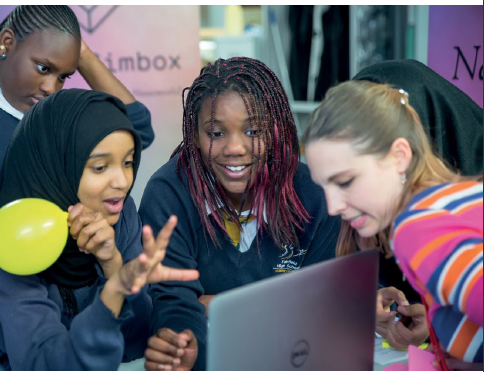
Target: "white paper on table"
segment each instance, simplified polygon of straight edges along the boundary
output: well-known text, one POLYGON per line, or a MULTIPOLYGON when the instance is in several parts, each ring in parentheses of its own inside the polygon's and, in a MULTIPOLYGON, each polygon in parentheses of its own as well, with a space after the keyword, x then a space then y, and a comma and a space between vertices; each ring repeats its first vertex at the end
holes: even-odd
POLYGON ((374 362, 383 365, 391 364, 409 360, 408 359, 408 351, 403 351, 392 349, 387 349, 382 346, 383 339, 379 338, 375 338, 375 347, 374 362))

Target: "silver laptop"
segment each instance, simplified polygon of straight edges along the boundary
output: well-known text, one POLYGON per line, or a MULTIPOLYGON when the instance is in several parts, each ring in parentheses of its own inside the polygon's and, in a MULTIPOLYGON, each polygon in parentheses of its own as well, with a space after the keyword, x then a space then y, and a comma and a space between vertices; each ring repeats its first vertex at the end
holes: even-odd
POLYGON ((267 279, 220 294, 210 304, 207 356, 207 370, 373 370, 375 315, 379 255, 377 251, 371 250, 313 265, 295 272, 267 279))

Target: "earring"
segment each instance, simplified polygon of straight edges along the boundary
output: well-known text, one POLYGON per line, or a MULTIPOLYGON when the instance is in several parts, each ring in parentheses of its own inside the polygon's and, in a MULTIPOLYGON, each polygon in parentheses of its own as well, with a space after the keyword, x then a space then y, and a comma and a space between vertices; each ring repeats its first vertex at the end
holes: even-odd
POLYGON ((0 45, 0 50, 4 52, 0 55, 0 59, 4 60, 5 58, 6 60, 7 55, 5 50, 5 46, 4 45, 0 45))
POLYGON ((404 171, 401 175, 401 181, 402 185, 405 185, 407 183, 407 179, 406 174, 404 171))

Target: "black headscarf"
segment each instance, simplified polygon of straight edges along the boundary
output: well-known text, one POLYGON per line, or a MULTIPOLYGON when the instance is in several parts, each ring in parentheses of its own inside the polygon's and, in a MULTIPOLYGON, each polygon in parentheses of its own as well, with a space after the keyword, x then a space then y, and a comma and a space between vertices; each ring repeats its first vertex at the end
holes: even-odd
MULTIPOLYGON (((105 93, 76 89, 60 91, 44 99, 30 109, 19 124, 11 140, 0 177, 0 207, 15 200, 23 198, 40 198, 53 202, 66 212, 68 207, 79 202, 77 195, 79 185, 88 157, 97 144, 112 132, 119 130, 127 130, 133 135, 135 144, 134 166, 133 175, 135 180, 142 148, 141 141, 127 117, 125 105, 118 99, 105 93)), ((69 236, 66 246, 59 259, 48 269, 39 275, 63 288, 72 289, 92 285, 98 276, 95 267, 95 257, 79 252, 76 242, 69 236)))
POLYGON ((415 108, 421 119, 422 123, 438 154, 464 175, 475 175, 482 174, 483 168, 483 110, 465 93, 425 65, 415 60, 397 60, 377 63, 363 69, 352 80, 367 80, 379 83, 386 83, 405 90, 409 95, 409 102, 415 108))

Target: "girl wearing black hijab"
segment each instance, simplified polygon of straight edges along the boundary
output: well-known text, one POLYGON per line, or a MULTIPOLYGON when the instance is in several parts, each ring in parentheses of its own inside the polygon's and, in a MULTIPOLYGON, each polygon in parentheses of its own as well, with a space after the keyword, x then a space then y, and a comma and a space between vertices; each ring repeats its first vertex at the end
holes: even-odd
POLYGON ((415 60, 393 60, 374 64, 361 70, 352 80, 368 80, 376 83, 392 85, 407 92, 409 101, 418 113, 428 137, 432 141, 437 154, 447 161, 449 165, 455 168, 463 175, 480 175, 483 171, 483 109, 476 104, 470 97, 454 85, 425 65, 415 60))
POLYGON ((174 270, 161 265, 169 238, 176 224, 176 218, 172 217, 155 240, 149 227, 142 228, 134 202, 129 195, 138 169, 142 145, 126 114, 125 106, 116 98, 104 93, 74 89, 60 91, 38 103, 26 114, 15 132, 9 147, 0 179, 0 207, 20 198, 41 198, 52 202, 69 213, 70 236, 61 256, 51 267, 37 275, 15 276, 0 269, 0 368, 19 370, 116 370, 122 362, 142 357, 150 332, 149 327, 152 305, 144 284, 165 280, 195 280, 199 274, 193 270, 174 270))
MULTIPOLYGON (((376 63, 361 70, 352 80, 366 80, 381 84, 389 84, 406 92, 409 102, 417 112, 428 137, 432 142, 435 152, 451 166, 464 175, 480 175, 483 170, 483 110, 466 94, 454 85, 425 65, 415 60, 394 60, 376 63)), ((393 340, 398 340, 392 346, 405 349, 409 344, 419 344, 427 337, 424 308, 420 301, 420 297, 406 280, 393 257, 386 258, 385 250, 390 248, 379 245, 380 239, 376 239, 376 245, 382 252, 380 259, 380 286, 384 287, 379 292, 377 307, 377 326, 376 331, 384 337, 390 332, 393 340), (409 301, 412 314, 408 314, 407 325, 412 332, 412 339, 402 337, 397 331, 395 325, 395 312, 390 312, 392 304, 399 304, 409 301)), ((351 229, 347 223, 343 222, 340 236, 348 234, 351 229)))

